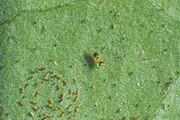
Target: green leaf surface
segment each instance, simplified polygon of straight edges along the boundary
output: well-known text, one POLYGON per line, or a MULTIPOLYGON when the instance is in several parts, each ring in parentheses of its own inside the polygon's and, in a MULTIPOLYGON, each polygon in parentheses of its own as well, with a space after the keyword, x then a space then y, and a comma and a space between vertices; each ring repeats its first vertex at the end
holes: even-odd
POLYGON ((165 1, 153 0, 146 1, 138 0, 134 1, 130 0, 53 0, 13 0, 0 0, 0 100, 0 119, 5 120, 27 120, 31 119, 40 120, 44 119, 53 120, 66 119, 89 120, 134 120, 149 120, 153 119, 158 120, 176 120, 180 119, 180 84, 179 79, 180 23, 180 4, 179 0, 163 0, 165 1), (100 67, 93 57, 93 52, 97 52, 104 62, 104 67, 100 67))

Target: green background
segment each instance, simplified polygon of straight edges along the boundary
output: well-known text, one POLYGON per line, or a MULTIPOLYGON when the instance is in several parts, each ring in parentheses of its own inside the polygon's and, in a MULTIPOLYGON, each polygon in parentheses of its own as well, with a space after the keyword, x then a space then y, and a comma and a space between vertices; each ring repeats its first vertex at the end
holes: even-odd
MULTIPOLYGON (((17 120, 32 119, 27 115, 31 108, 30 100, 36 100, 40 106, 45 106, 48 99, 52 99, 57 105, 61 106, 60 112, 65 112, 65 117, 59 117, 60 113, 50 109, 45 108, 44 114, 53 115, 52 120, 67 119, 73 115, 78 120, 109 120, 132 119, 145 120, 158 119, 176 120, 180 119, 180 80, 179 76, 180 26, 180 0, 77 0, 13 0, 0 0, 0 119, 7 120, 17 120), (79 114, 74 111, 69 112, 66 108, 73 101, 72 94, 61 103, 58 103, 57 95, 64 93, 69 94, 68 92, 71 88, 80 90, 80 98, 73 104, 80 107, 79 114), (61 81, 56 81, 53 85, 46 82, 41 86, 33 86, 33 84, 43 79, 44 74, 48 71, 60 74, 63 80, 68 80, 68 85, 63 86, 61 81), (98 52, 103 59, 105 63, 103 68, 99 68, 92 57, 94 52, 98 52), (31 81, 26 79, 32 75, 32 69, 44 67, 45 71, 36 73, 31 81), (19 89, 26 83, 31 85, 23 95, 19 94, 19 89), (62 88, 60 92, 54 91, 54 84, 61 84, 62 88), (18 101, 23 99, 25 95, 24 101, 27 104, 23 107, 19 106, 18 101), (31 97, 38 89, 41 93, 38 98, 31 97), (73 83, 74 78, 80 79, 80 83, 73 83)), ((35 115, 33 119, 38 120, 38 113, 34 112, 35 115)))

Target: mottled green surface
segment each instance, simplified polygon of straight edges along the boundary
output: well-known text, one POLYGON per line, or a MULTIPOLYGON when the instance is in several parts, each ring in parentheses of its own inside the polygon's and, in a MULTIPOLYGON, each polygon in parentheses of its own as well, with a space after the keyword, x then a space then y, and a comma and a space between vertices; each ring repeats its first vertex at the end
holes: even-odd
POLYGON ((38 116, 41 112, 35 112, 31 109, 31 105, 30 101, 35 100, 39 106, 44 107, 44 115, 55 116, 47 119, 57 120, 62 119, 69 119, 72 115, 78 120, 108 120, 113 119, 117 120, 124 119, 135 119, 142 120, 161 119, 176 120, 180 119, 180 86, 179 78, 180 24, 180 4, 179 0, 166 0, 162 1, 154 0, 145 1, 139 0, 134 1, 130 0, 76 0, 72 1, 68 0, 54 0, 46 2, 50 0, 13 0, 0 0, 0 83, 0 117, 4 120, 19 120, 30 119, 27 112, 33 111, 35 120, 41 119, 38 116), (63 79, 59 81, 52 77, 56 82, 45 81, 42 78, 48 71, 60 74, 63 79), (105 65, 103 68, 99 68, 91 57, 94 52, 98 52, 100 56, 104 59, 105 65), (80 90, 80 98, 75 102, 73 102, 73 95, 68 93, 71 88, 80 90), (47 108, 47 100, 52 99, 53 103, 62 108, 58 111, 47 108), (80 112, 76 113, 73 109, 69 113, 66 107, 72 103, 76 107, 80 107, 80 112), (26 83, 30 84, 25 93, 20 94, 19 89, 26 83), (41 71, 32 75, 32 69, 45 67, 45 71, 41 71), (66 93, 68 97, 63 102, 59 102, 59 98, 62 93, 66 93), (59 93, 54 90, 59 83, 62 87, 59 93), (41 86, 33 86, 37 81, 44 81, 44 82, 41 86), (27 104, 22 107, 18 104, 19 100, 22 100, 27 104), (62 80, 67 80, 69 84, 62 86, 62 80), (42 92, 38 97, 34 97, 36 91, 42 92), (73 81, 76 77, 80 82, 75 84, 73 81), (35 76, 30 80, 26 80, 30 76, 35 76), (60 117, 61 112, 65 112, 64 116, 60 117))

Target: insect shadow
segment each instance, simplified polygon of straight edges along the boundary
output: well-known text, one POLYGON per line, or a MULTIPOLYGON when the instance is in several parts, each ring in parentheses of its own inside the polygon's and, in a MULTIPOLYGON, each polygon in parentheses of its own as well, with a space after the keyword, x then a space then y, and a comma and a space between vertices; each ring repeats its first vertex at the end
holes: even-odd
POLYGON ((93 56, 89 55, 91 54, 85 53, 84 58, 85 56, 86 64, 90 69, 93 69, 95 66, 95 64, 93 56))

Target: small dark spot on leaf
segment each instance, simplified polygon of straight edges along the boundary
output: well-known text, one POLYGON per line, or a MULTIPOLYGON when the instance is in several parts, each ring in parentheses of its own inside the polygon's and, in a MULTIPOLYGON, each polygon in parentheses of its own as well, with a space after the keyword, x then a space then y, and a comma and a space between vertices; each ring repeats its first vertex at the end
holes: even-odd
POLYGON ((54 60, 50 59, 48 60, 51 62, 54 60))
POLYGON ((133 72, 128 72, 129 77, 130 76, 134 74, 133 72))
POLYGON ((57 47, 57 44, 53 44, 54 47, 57 47))
POLYGON ((135 104, 135 107, 138 107, 138 104, 135 104))
POLYGON ((180 72, 178 71, 175 72, 176 76, 179 76, 180 72))
POLYGON ((141 27, 144 27, 144 24, 141 24, 141 27))
POLYGON ((169 80, 173 80, 173 77, 169 77, 169 80))
POLYGON ((152 65, 152 68, 156 68, 156 66, 154 65, 152 65))
POLYGON ((113 12, 113 10, 111 10, 110 13, 111 15, 113 12))
POLYGON ((111 99, 113 97, 109 96, 108 99, 111 99))
POLYGON ((99 34, 102 30, 103 29, 98 29, 97 31, 99 34))
POLYGON ((1 70, 5 67, 3 65, 0 65, 0 70, 1 70))
POLYGON ((81 19, 81 23, 85 23, 85 22, 84 18, 82 21, 81 19))
POLYGON ((163 24, 160 26, 165 27, 165 25, 163 24))
POLYGON ((96 103, 94 104, 95 108, 98 104, 96 103))
POLYGON ((35 21, 33 21, 34 26, 36 24, 38 23, 35 21))
POLYGON ((124 117, 120 120, 126 120, 126 117, 124 117))
POLYGON ((160 83, 160 81, 157 81, 158 86, 160 83))
POLYGON ((154 32, 155 31, 151 30, 149 32, 150 34, 154 32))
POLYGON ((120 39, 125 40, 125 38, 123 37, 120 39))
POLYGON ((168 49, 166 48, 164 49, 165 53, 168 49))

